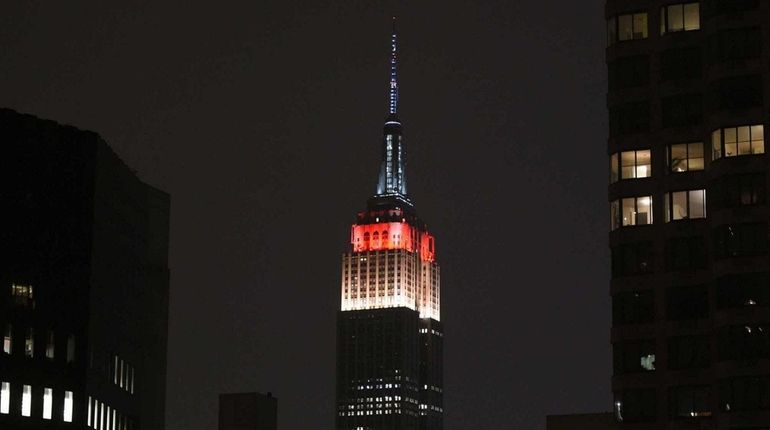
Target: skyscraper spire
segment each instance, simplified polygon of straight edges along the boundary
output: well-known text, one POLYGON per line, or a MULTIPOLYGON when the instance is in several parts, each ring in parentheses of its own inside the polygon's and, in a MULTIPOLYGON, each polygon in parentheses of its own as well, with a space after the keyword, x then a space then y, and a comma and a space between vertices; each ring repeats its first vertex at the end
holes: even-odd
POLYGON ((398 92, 397 69, 397 42, 396 23, 396 19, 394 15, 392 22, 391 50, 390 63, 390 72, 389 95, 389 114, 393 115, 397 115, 398 99, 399 94, 398 92))
POLYGON ((405 149, 402 139, 401 123, 397 115, 398 95, 397 66, 397 36, 395 24, 395 17, 393 17, 393 27, 391 39, 390 68, 389 97, 389 115, 385 124, 381 165, 377 187, 376 197, 395 197, 406 203, 411 205, 407 192, 406 179, 406 158, 405 149))

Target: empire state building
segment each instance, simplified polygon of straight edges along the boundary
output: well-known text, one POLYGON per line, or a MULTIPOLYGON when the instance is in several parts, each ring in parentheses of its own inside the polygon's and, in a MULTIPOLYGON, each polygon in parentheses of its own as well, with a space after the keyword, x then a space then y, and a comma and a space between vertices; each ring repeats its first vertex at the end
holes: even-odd
POLYGON ((389 96, 389 114, 385 123, 382 142, 382 158, 376 192, 368 201, 365 210, 358 213, 351 230, 351 250, 342 255, 341 274, 341 306, 338 314, 336 430, 439 430, 443 428, 443 331, 440 319, 440 272, 435 253, 435 240, 419 217, 407 192, 406 171, 406 155, 401 122, 398 116, 397 43, 395 24, 391 42, 389 96))

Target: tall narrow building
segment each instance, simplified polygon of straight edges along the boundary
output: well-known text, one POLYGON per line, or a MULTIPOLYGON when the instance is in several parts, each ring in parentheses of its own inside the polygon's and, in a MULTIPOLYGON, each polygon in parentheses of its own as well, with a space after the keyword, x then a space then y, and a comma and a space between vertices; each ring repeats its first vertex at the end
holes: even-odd
POLYGON ((382 160, 375 195, 369 199, 365 210, 359 213, 351 229, 351 250, 342 256, 341 285, 341 307, 338 316, 337 363, 337 401, 336 430, 439 430, 443 428, 442 327, 440 320, 439 267, 435 258, 435 240, 419 217, 407 193, 406 176, 406 156, 401 122, 398 116, 397 43, 394 20, 390 58, 389 113, 385 124, 382 145, 382 160))
POLYGON ((609 71, 609 140, 607 150, 609 177, 612 320, 614 414, 622 429, 758 429, 770 426, 770 208, 766 131, 770 121, 770 0, 706 0, 700 1, 606 0, 609 45, 606 52, 609 71))

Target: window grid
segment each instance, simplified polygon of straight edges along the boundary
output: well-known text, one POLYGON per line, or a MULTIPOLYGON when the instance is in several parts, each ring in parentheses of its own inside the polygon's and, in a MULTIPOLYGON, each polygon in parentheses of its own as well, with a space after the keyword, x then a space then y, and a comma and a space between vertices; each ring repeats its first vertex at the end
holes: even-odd
POLYGON ((743 126, 724 128, 716 130, 712 133, 712 139, 713 159, 728 157, 747 155, 760 154, 764 154, 764 129, 763 125, 751 125, 749 126, 743 126))
POLYGON ((692 190, 678 191, 667 193, 664 197, 666 222, 687 219, 697 219, 706 217, 706 191, 702 189, 700 190, 692 190))
POLYGON ((696 142, 694 143, 686 143, 670 145, 667 152, 667 158, 669 171, 673 173, 680 173, 690 171, 702 170, 705 168, 703 142, 696 142))
POLYGON ((700 29, 700 4, 697 2, 686 3, 663 6, 661 9, 661 35, 673 32, 692 31, 700 29))

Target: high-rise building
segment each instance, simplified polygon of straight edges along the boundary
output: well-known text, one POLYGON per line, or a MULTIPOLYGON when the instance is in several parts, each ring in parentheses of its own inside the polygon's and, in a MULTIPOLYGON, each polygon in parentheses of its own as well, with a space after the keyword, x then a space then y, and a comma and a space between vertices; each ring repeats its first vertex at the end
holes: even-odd
POLYGON ((0 108, 0 212, 3 221, 0 231, 0 325, 3 339, 0 355, 0 429, 25 430, 91 429, 106 430, 163 430, 164 422, 169 273, 167 263, 169 223, 169 195, 141 182, 97 134, 0 108))
POLYGON ((338 314, 337 359, 337 397, 336 430, 440 430, 443 426, 443 382, 442 355, 443 331, 440 319, 439 267, 435 258, 435 242, 426 225, 419 217, 407 192, 406 179, 406 154, 402 134, 402 124, 398 116, 397 42, 394 24, 390 59, 389 112, 384 128, 381 166, 375 195, 368 200, 366 210, 359 213, 351 229, 351 250, 342 256, 341 308, 338 314))
POLYGON ((607 49, 609 128, 608 140, 610 223, 613 371, 614 414, 622 429, 729 429, 768 428, 770 421, 770 269, 768 175, 770 160, 766 154, 766 131, 770 123, 770 0, 706 0, 700 1, 606 0, 609 45, 607 49))
POLYGON ((265 394, 257 393, 236 393, 232 394, 221 394, 219 397, 219 430, 277 430, 277 399, 270 393, 265 394))

